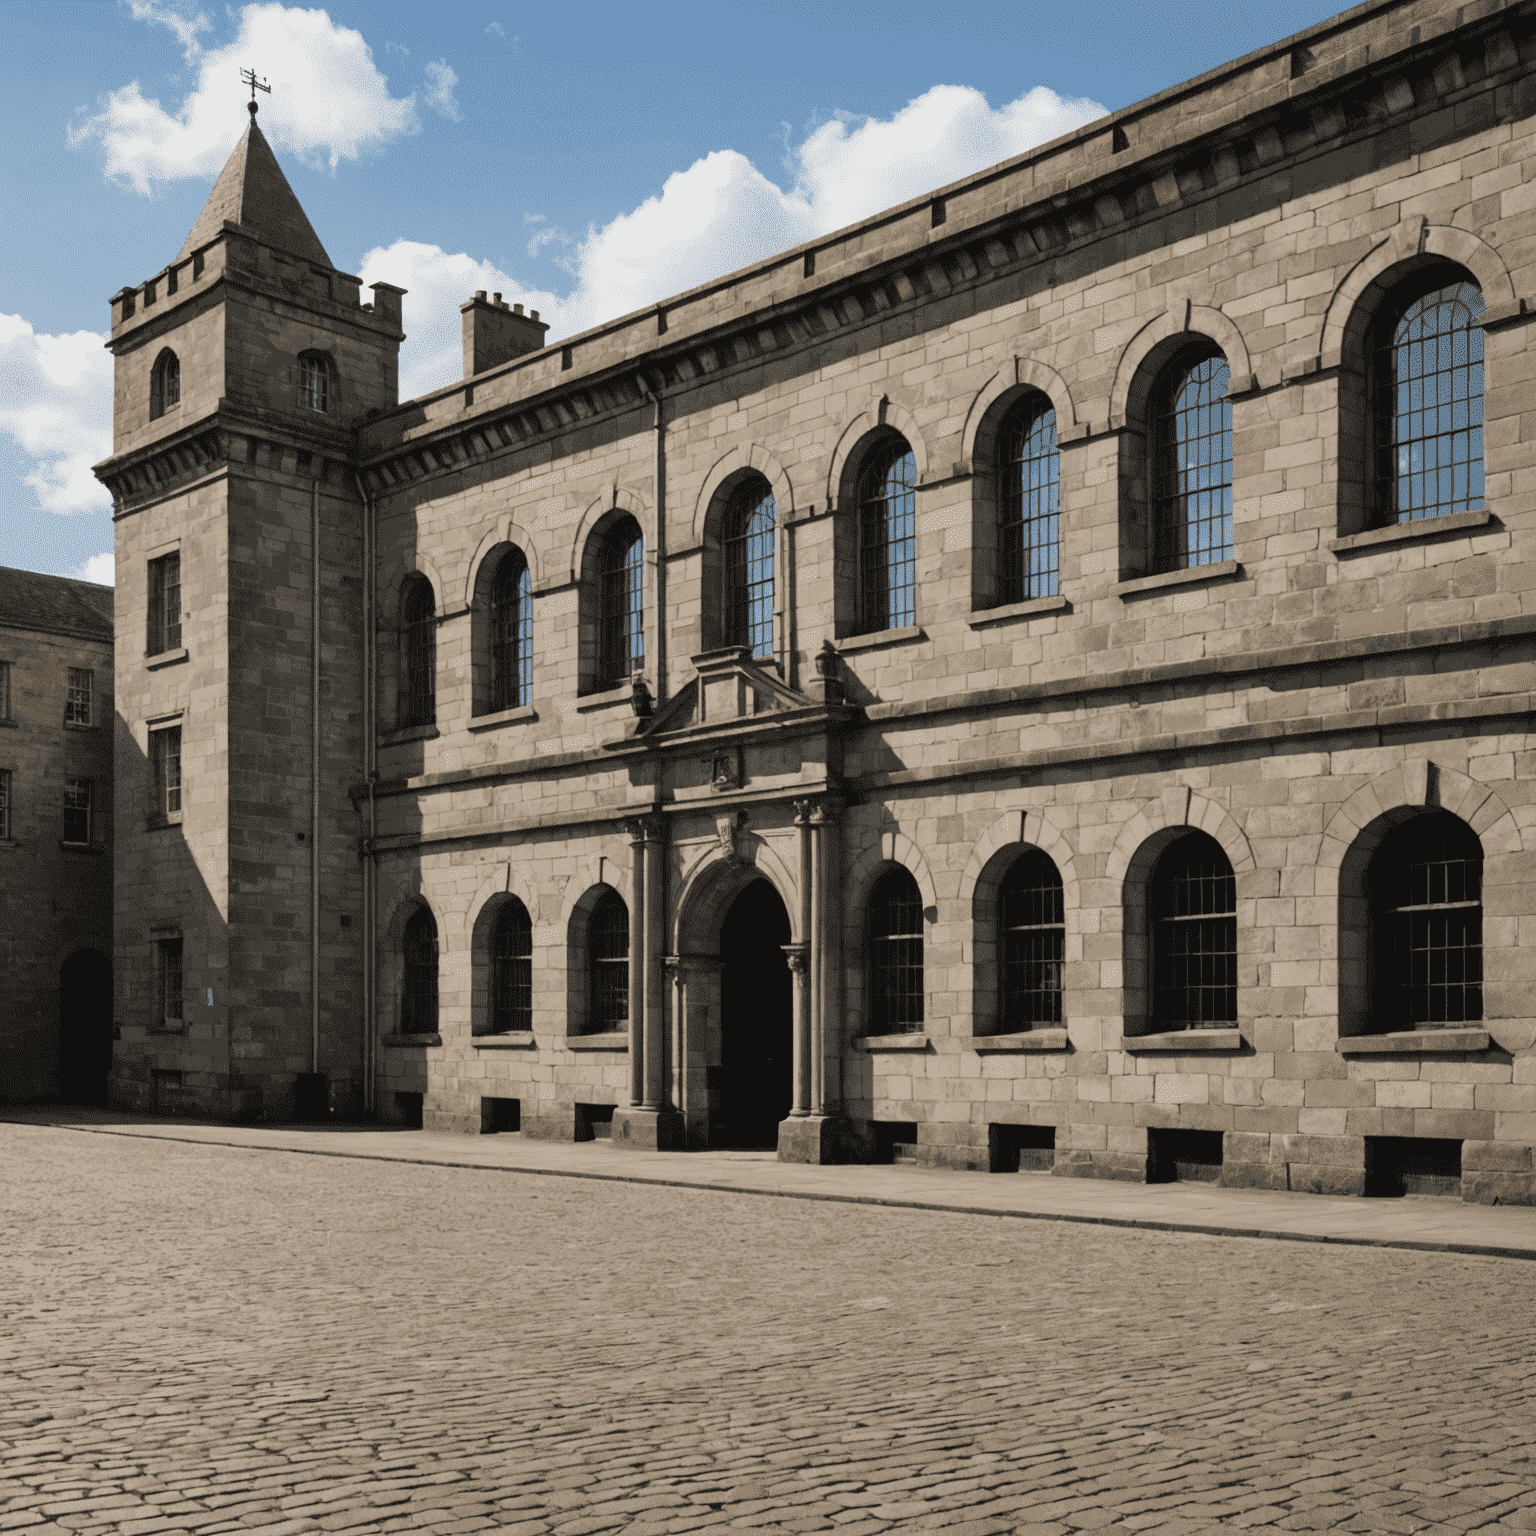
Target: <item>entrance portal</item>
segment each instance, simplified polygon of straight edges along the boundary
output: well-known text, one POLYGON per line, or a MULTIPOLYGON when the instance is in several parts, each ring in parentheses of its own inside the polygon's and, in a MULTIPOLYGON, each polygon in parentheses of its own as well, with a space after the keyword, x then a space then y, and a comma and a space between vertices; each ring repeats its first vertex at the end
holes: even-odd
POLYGON ((62 1102, 105 1108, 112 1050, 112 985, 110 963, 95 950, 81 950, 70 956, 60 970, 59 1014, 59 1098, 62 1102))
POLYGON ((790 923, 781 898, 767 879, 757 879, 739 894, 725 917, 720 934, 721 980, 721 1067, 719 1111, 712 1118, 711 1143, 727 1147, 776 1147, 778 1124, 788 1115, 792 1101, 792 979, 782 947, 791 941, 790 923))

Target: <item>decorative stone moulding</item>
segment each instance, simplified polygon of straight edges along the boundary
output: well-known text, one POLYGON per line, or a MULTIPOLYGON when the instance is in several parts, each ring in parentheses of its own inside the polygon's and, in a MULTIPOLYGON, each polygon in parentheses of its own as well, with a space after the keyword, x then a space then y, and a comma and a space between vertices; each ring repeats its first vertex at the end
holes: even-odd
POLYGON ((1205 1053, 1238 1052, 1244 1048, 1244 1041, 1239 1028, 1225 1029, 1200 1029, 1168 1032, 1126 1037, 1121 1048, 1128 1053, 1164 1053, 1182 1055, 1205 1053))

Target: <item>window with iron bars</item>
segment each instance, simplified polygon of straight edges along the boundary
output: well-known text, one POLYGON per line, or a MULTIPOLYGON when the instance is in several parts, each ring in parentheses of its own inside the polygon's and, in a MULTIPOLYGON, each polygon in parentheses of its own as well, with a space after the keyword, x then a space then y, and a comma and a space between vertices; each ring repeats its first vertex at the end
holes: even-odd
POLYGON ((398 723, 403 728, 433 724, 435 717, 435 672, 436 620, 434 596, 430 584, 418 575, 408 586, 402 602, 400 637, 400 682, 398 723))
POLYGON ((1232 558, 1232 439, 1231 406, 1227 396, 1231 372, 1223 355, 1214 352, 1192 359, 1187 354, 1170 366, 1154 396, 1152 560, 1155 572, 1170 572, 1221 562, 1232 558))
POLYGON ((531 585, 528 565, 520 551, 511 550, 502 558, 497 568, 491 594, 491 709, 495 711, 524 707, 531 702, 532 631, 531 622, 531 585))
POLYGON ((924 1023, 923 920, 921 893, 912 874, 897 866, 887 871, 879 880, 870 895, 867 960, 870 985, 870 1033, 877 1034, 919 1031, 924 1023))
POLYGON ((11 663, 7 661, 0 661, 0 720, 9 720, 11 716, 11 663))
POLYGON ((1002 1026, 1003 1031, 1059 1026, 1062 1019, 1062 987, 1065 941, 1063 885, 1053 861, 1040 850, 1030 850, 1014 862, 1004 879, 999 894, 1002 1026))
POLYGON ((65 779, 63 789, 63 839, 65 843, 82 846, 90 845, 92 838, 92 782, 87 779, 65 779))
POLYGON ((69 667, 67 671, 67 692, 65 718, 66 723, 88 726, 92 723, 93 685, 94 675, 92 669, 69 667))
POLYGON ((9 841, 12 837, 12 786, 13 782, 11 770, 0 770, 0 841, 9 841))
POLYGON ((1000 503, 1000 575, 997 602, 1008 604, 1057 595, 1059 574, 1059 466, 1054 409, 1039 396, 1024 401, 1006 420, 1000 435, 1002 462, 999 467, 1000 503))
POLYGON ((1173 844, 1158 861, 1149 889, 1152 940, 1152 1010, 1155 1027, 1167 1031, 1230 1027, 1237 1022, 1236 881, 1229 861, 1218 843, 1205 833, 1190 832, 1173 844))
POLYGON ((599 630, 599 688, 619 687, 644 667, 644 551, 642 530, 632 517, 624 517, 609 531, 602 548, 598 574, 599 630))
POLYGON ((149 596, 147 650, 151 656, 180 648, 182 637, 180 554, 176 551, 149 562, 149 596))
POLYGON ((299 358, 300 392, 301 404, 312 411, 323 414, 328 413, 329 395, 329 365, 323 354, 310 352, 303 354, 299 358))
POLYGON ((513 898, 504 904, 496 918, 492 933, 490 964, 490 1027, 492 1032, 525 1031, 532 1029, 532 927, 528 912, 521 902, 513 898))
POLYGON ((1390 833, 1373 856, 1369 878, 1374 910, 1375 1024, 1383 1032, 1480 1022, 1483 1016, 1482 848, 1474 831, 1448 811, 1419 815, 1390 833))
POLYGON ((156 940, 156 997, 155 1028, 167 1030, 180 1030, 184 1024, 183 940, 179 936, 156 940))
POLYGON ((723 548, 726 589, 725 637, 728 644, 749 646, 754 657, 774 654, 774 604, 776 511, 775 498, 766 483, 758 479, 745 485, 732 497, 723 522, 723 548))
POLYGON ((588 941, 589 963, 589 1001, 587 1029, 595 1034, 626 1028, 629 1016, 629 919, 626 905, 616 892, 608 891, 603 894, 590 915, 588 941))
POLYGON ((1478 286, 1464 279, 1445 283, 1443 272, 1424 281, 1436 283, 1428 292, 1402 294, 1388 316, 1395 322, 1382 328, 1374 366, 1376 459, 1375 472, 1379 523, 1387 525, 1452 514, 1484 506, 1485 488, 1483 445, 1483 332, 1476 320, 1486 307, 1478 286))
POLYGON ((867 634, 915 624, 915 458, 905 441, 898 438, 888 445, 877 449, 860 479, 858 497, 860 532, 860 628, 867 634))
POLYGON ((438 935, 435 921, 430 911, 423 906, 414 913, 407 924, 404 935, 400 1032, 404 1034, 427 1034, 437 1032, 439 1024, 438 966, 438 935))
POLYGON ((155 798, 154 815, 167 818, 181 814, 182 808, 181 747, 181 726, 162 728, 152 733, 155 798))

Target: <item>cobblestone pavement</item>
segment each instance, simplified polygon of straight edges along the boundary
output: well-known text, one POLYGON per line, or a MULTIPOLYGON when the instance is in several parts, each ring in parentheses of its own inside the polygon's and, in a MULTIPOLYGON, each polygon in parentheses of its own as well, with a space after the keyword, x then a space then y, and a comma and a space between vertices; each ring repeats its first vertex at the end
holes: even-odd
POLYGON ((7 1208, 0 1257, 0 1532, 219 1533, 510 1531, 525 1536, 708 1531, 1007 1531, 1276 1529, 1374 1531, 1536 1530, 1536 1414, 1527 1372, 1536 1332, 1528 1262, 1109 1229, 155 1142, 0 1125, 7 1208))

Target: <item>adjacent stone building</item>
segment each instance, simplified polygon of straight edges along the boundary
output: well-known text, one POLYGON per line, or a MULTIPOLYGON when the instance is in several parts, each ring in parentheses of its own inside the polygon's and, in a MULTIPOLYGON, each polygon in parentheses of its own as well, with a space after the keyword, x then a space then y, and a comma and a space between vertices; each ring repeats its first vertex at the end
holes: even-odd
POLYGON ((335 272, 253 121, 175 264, 112 302, 118 389, 114 457, 99 469, 117 499, 119 772, 117 1103, 274 1115, 322 1106, 468 1131, 507 1129, 657 1148, 774 1143, 786 1159, 906 1157, 937 1165, 1329 1191, 1414 1188, 1525 1202, 1536 1197, 1536 949, 1536 651, 1536 5, 1379 0, 917 201, 550 347, 538 316, 479 293, 463 305, 465 379, 397 406, 401 293, 335 272))
POLYGON ((111 1051, 112 864, 114 731, 113 664, 113 589, 92 583, 0 567, 0 978, 0 1103, 61 1099, 104 1104, 111 1051))

